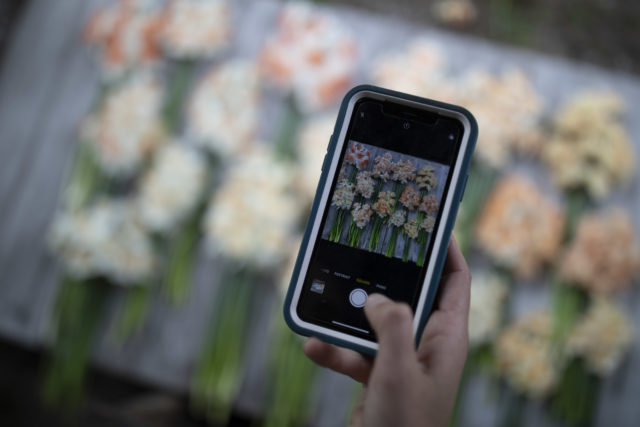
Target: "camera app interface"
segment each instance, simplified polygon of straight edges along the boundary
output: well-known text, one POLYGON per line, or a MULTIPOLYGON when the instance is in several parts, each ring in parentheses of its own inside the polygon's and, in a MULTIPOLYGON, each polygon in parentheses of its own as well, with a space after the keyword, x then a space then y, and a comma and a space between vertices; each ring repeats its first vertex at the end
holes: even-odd
POLYGON ((444 197, 448 190, 463 128, 458 121, 423 111, 378 101, 365 100, 356 105, 343 149, 339 166, 322 220, 319 237, 314 248, 297 309, 299 316, 304 320, 371 340, 375 338, 362 309, 370 293, 382 293, 395 300, 404 301, 415 308, 441 214, 444 197))

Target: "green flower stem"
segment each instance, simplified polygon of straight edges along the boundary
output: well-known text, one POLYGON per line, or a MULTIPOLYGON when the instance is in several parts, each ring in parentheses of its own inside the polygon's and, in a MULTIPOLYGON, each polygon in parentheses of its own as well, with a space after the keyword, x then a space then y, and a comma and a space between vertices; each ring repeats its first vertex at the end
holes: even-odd
POLYGON ((345 209, 338 209, 336 212, 336 216, 332 225, 329 236, 329 240, 332 242, 339 242, 341 237, 343 226, 344 218, 346 211, 345 209))
POLYGON ((581 314, 585 309, 588 303, 588 297, 585 292, 578 288, 562 282, 556 278, 553 288, 552 315, 552 339, 557 353, 562 354, 564 344, 571 330, 581 314))
POLYGON ((168 301, 174 304, 182 303, 186 298, 190 284, 193 267, 197 253, 200 234, 200 225, 206 209, 206 205, 202 203, 187 221, 181 224, 175 236, 168 242, 169 246, 169 255, 166 274, 165 272, 165 291, 168 301))
POLYGON ((350 247, 359 247, 362 234, 363 230, 357 226, 354 220, 352 218, 348 233, 347 242, 350 247))
MULTIPOLYGON (((559 383, 551 399, 550 406, 552 414, 567 425, 574 426, 587 426, 592 425, 600 383, 597 378, 587 371, 582 361, 573 359, 564 364, 559 383)), ((561 365, 564 359, 565 345, 571 331, 589 304, 589 297, 583 290, 569 283, 564 283, 558 275, 554 281, 552 307, 552 338, 554 353, 557 363, 561 365)), ((583 191, 571 191, 566 194, 567 202, 567 225, 564 239, 569 242, 574 236, 577 224, 584 211, 588 209, 589 201, 588 196, 583 191)))
POLYGON ((399 227, 394 226, 392 230, 391 236, 385 254, 385 256, 389 257, 393 257, 393 256, 395 252, 397 237, 398 239, 399 227))
POLYGON ((563 371, 555 393, 551 401, 551 410, 552 414, 568 426, 589 426, 593 425, 601 383, 600 379, 587 371, 583 361, 578 359, 573 359, 567 365, 563 371))
POLYGON ((234 275, 229 272, 225 273, 222 281, 224 285, 213 322, 202 353, 196 368, 192 386, 192 404, 195 411, 203 414, 213 423, 224 425, 228 421, 232 408, 234 400, 241 384, 242 374, 248 329, 248 318, 253 300, 254 275, 247 271, 241 271, 234 275))
POLYGON ((385 183, 381 180, 375 179, 376 183, 373 194, 371 200, 371 205, 375 204, 377 201, 383 185, 385 183))
POLYGON ((143 325, 148 311, 151 294, 148 284, 141 286, 136 286, 126 291, 125 299, 116 323, 114 332, 116 341, 121 342, 125 341, 130 336, 138 332, 143 325))
POLYGON ((292 96, 289 96, 285 105, 284 117, 281 122, 280 128, 276 139, 275 150, 278 156, 285 159, 294 160, 296 156, 296 150, 295 143, 298 132, 299 125, 302 120, 302 115, 297 106, 292 96))
POLYGON ((409 236, 405 236, 405 240, 404 238, 405 244, 403 249, 403 253, 402 260, 405 262, 409 261, 408 260, 410 247, 411 245, 412 239, 409 238, 409 236))
POLYGON ((89 143, 85 141, 81 141, 76 152, 72 165, 67 187, 65 201, 66 207, 72 210, 76 210, 86 206, 90 200, 92 195, 96 193, 103 183, 105 179, 96 161, 89 143))
POLYGON ((418 237, 418 241, 420 245, 419 247, 417 259, 416 264, 421 267, 425 262, 425 258, 427 250, 427 242, 428 244, 427 232, 424 230, 420 230, 418 237))
POLYGON ((494 186, 499 173, 495 170, 477 162, 473 162, 471 166, 464 197, 459 210, 456 222, 456 229, 459 231, 456 234, 458 244, 463 254, 467 256, 473 242, 476 221, 488 195, 494 186))
POLYGON ((176 62, 172 71, 163 112, 163 117, 168 130, 173 133, 178 133, 181 123, 183 107, 187 93, 189 89, 196 66, 196 62, 191 60, 181 60, 176 62))
POLYGON ((281 319, 281 315, 278 311, 275 317, 278 322, 275 343, 271 359, 270 382, 271 389, 269 394, 271 398, 265 416, 264 425, 268 427, 281 427, 305 425, 308 421, 309 411, 313 406, 309 404, 312 389, 311 385, 317 372, 317 367, 302 353, 302 340, 288 329, 281 319))
POLYGON ((45 369, 45 375, 43 387, 43 398, 45 403, 51 407, 71 409, 76 407, 82 400, 86 370, 97 331, 102 319, 109 291, 108 286, 101 280, 96 279, 82 281, 67 277, 63 279, 56 303, 54 315, 54 341, 50 356, 45 369))
POLYGON ((375 251, 379 245, 380 235, 383 223, 384 223, 384 219, 376 215, 372 228, 372 231, 369 240, 368 247, 369 251, 375 251))

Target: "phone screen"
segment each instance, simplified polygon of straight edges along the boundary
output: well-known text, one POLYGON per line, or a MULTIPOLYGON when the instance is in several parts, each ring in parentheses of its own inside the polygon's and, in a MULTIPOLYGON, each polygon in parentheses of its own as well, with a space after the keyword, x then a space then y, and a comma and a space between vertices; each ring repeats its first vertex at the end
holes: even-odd
POLYGON ((365 98, 358 101, 354 107, 337 169, 321 221, 319 235, 314 246, 296 310, 301 320, 373 341, 377 340, 365 316, 363 308, 369 293, 382 293, 394 300, 407 302, 415 311, 433 245, 433 237, 440 223, 445 196, 448 192, 464 129, 458 120, 420 109, 399 104, 365 98))

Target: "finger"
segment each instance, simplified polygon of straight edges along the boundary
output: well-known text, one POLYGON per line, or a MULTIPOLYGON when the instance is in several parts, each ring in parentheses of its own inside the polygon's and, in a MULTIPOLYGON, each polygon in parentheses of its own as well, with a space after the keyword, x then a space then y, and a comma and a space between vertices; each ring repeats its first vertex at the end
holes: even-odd
POLYGON ((455 237, 452 236, 450 240, 446 257, 443 273, 451 273, 457 271, 463 271, 468 270, 468 266, 464 257, 460 250, 455 237))
POLYGON ((378 338, 379 348, 376 360, 376 367, 379 363, 384 365, 405 367, 416 363, 416 357, 413 338, 413 318, 411 310, 407 304, 395 302, 380 294, 373 294, 368 297, 365 307, 365 313, 378 338))
POLYGON ((363 383, 367 383, 372 367, 372 362, 364 356, 354 351, 337 347, 322 341, 316 338, 310 338, 304 343, 303 350, 306 355, 314 362, 323 367, 328 368, 348 376, 359 382, 363 383))
POLYGON ((470 294, 471 274, 466 262, 454 238, 452 237, 448 250, 444 268, 436 301, 436 310, 451 311, 461 315, 468 316, 470 294))

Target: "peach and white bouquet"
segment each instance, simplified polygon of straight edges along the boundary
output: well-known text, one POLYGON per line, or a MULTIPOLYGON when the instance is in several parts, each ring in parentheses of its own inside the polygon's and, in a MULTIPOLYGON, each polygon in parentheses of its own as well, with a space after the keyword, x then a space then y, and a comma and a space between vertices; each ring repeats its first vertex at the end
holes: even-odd
POLYGON ((565 224, 564 213, 560 205, 543 192, 531 179, 519 174, 510 174, 500 180, 489 197, 478 221, 476 232, 477 242, 485 252, 491 256, 497 263, 512 270, 518 277, 533 277, 544 264, 555 260, 561 245, 565 224))
POLYGON ((277 87, 292 93, 301 109, 307 112, 319 110, 331 105, 339 99, 349 87, 355 70, 357 57, 357 45, 354 38, 345 26, 340 23, 335 17, 308 4, 297 2, 289 2, 284 5, 280 13, 276 32, 267 38, 260 55, 259 63, 262 74, 277 87))

